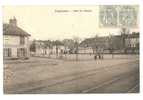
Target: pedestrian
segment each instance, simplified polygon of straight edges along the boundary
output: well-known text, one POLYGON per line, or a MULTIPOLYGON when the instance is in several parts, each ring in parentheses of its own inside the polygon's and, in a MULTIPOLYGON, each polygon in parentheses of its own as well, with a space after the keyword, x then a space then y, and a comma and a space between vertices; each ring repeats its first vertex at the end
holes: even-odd
POLYGON ((94 60, 96 60, 97 59, 97 55, 94 55, 94 60))

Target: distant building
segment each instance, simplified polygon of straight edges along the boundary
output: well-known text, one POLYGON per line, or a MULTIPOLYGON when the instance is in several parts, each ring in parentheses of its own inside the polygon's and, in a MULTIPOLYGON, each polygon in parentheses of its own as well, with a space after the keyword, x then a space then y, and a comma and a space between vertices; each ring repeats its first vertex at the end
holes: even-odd
POLYGON ((83 54, 92 54, 93 52, 92 48, 90 47, 79 47, 78 52, 78 53, 83 54))
MULTIPOLYGON (((34 51, 31 50, 31 53, 32 51, 34 55, 37 56, 41 56, 48 55, 52 52, 52 48, 51 48, 45 44, 45 41, 39 40, 34 40, 33 43, 34 47, 34 51)), ((31 46, 32 46, 32 45, 31 44, 31 46)))
POLYGON ((46 50, 45 45, 43 42, 43 41, 38 40, 33 42, 35 42, 35 54, 38 56, 46 54, 46 50))
POLYGON ((64 53, 65 47, 63 45, 59 45, 57 46, 53 46, 52 50, 52 54, 57 54, 64 53))
POLYGON ((134 32, 131 34, 126 35, 125 42, 125 44, 127 51, 128 52, 134 53, 132 52, 137 53, 139 53, 139 33, 138 32, 136 33, 134 32))
POLYGON ((109 38, 105 36, 103 37, 99 37, 95 36, 97 37, 91 38, 86 39, 80 43, 80 47, 84 48, 83 49, 79 49, 79 52, 86 53, 92 53, 103 52, 103 50, 107 50, 109 47, 109 41, 108 43, 109 38))
POLYGON ((57 44, 59 45, 57 45, 53 44, 53 42, 41 40, 34 40, 32 45, 31 43, 31 48, 33 44, 34 45, 34 49, 36 50, 31 50, 31 54, 32 53, 36 56, 44 56, 57 55, 63 53, 64 53, 65 47, 62 45, 57 44))
POLYGON ((116 35, 108 36, 104 36, 100 37, 90 38, 83 40, 80 44, 80 46, 83 48, 78 51, 81 53, 89 53, 89 48, 91 48, 90 50, 90 54, 93 49, 93 53, 101 52, 103 49, 104 51, 102 52, 106 53, 111 53, 111 51, 114 53, 139 53, 139 33, 137 32, 138 33, 133 32, 132 34, 116 35))
POLYGON ((6 23, 3 24, 3 47, 4 45, 3 49, 3 53, 4 59, 15 58, 28 58, 29 56, 29 38, 30 34, 29 34, 17 26, 17 21, 15 17, 12 19, 10 19, 8 24, 6 23))

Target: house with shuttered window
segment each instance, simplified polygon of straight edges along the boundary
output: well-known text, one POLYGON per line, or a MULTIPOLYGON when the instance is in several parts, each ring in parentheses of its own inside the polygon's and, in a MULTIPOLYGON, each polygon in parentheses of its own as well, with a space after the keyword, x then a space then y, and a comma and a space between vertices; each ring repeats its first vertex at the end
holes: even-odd
POLYGON ((3 26, 3 55, 4 59, 17 58, 29 58, 29 38, 30 34, 29 34, 25 31, 19 27, 17 25, 17 21, 15 17, 11 19, 10 18, 9 23, 4 23, 3 26))

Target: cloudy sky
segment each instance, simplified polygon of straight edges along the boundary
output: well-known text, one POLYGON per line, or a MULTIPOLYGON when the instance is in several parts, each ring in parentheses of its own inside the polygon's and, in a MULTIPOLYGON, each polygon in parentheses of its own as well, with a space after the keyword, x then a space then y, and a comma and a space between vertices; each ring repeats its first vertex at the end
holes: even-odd
MULTIPOLYGON (((26 31, 31 34, 31 39, 40 39, 44 40, 49 39, 55 40, 58 39, 63 40, 61 39, 68 38, 79 37, 83 39, 85 38, 92 37, 96 35, 100 35, 101 36, 111 34, 119 34, 120 30, 119 28, 104 28, 99 27, 99 6, 3 6, 3 21, 4 23, 8 23, 10 18, 14 18, 12 17, 15 16, 18 22, 18 26, 26 31)), ((136 28, 132 30, 138 31, 138 28, 136 28)))

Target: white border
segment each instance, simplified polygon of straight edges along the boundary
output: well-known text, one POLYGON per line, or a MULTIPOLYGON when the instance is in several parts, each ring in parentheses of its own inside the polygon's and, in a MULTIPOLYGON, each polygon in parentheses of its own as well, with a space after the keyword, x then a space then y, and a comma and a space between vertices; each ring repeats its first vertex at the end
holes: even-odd
MULTIPOLYGON (((2 41, 2 5, 94 5, 107 4, 105 5, 115 4, 120 5, 125 4, 129 4, 133 5, 136 4, 140 4, 140 15, 141 13, 140 22, 140 26, 142 26, 143 26, 143 2, 140 0, 116 0, 118 1, 112 0, 76 0, 2 0, 4 1, 0 1, 0 6, 1 4, 0 11, 1 16, 0 19, 0 39, 0 94, 3 96, 0 96, 0 99, 3 100, 11 99, 15 100, 16 98, 17 100, 33 99, 37 100, 40 99, 57 100, 61 99, 62 100, 75 100, 73 99, 82 100, 92 100, 90 99, 97 100, 104 100, 102 99, 109 100, 111 99, 116 100, 114 99, 119 100, 123 99, 128 100, 137 100, 142 99, 142 92, 143 86, 142 88, 143 81, 142 83, 143 77, 142 66, 143 64, 141 60, 143 57, 142 52, 140 52, 140 64, 141 62, 140 69, 140 75, 141 77, 140 82, 141 87, 139 88, 141 89, 140 94, 98 94, 86 95, 88 94, 83 95, 79 94, 75 95, 71 94, 59 95, 52 94, 54 95, 49 94, 45 95, 3 95, 3 67, 2 50, 3 46, 1 45, 3 44, 2 41)), ((143 40, 142 31, 143 33, 143 28, 141 27, 140 28, 140 51, 143 51, 143 43, 142 45, 143 40)))
POLYGON ((82 5, 80 4, 85 5, 91 5, 106 4, 111 4, 109 5, 113 4, 111 5, 116 4, 130 4, 134 5, 135 4, 139 4, 140 0, 4 0, 0 3, 3 5, 66 5, 64 4, 69 5, 82 5))

